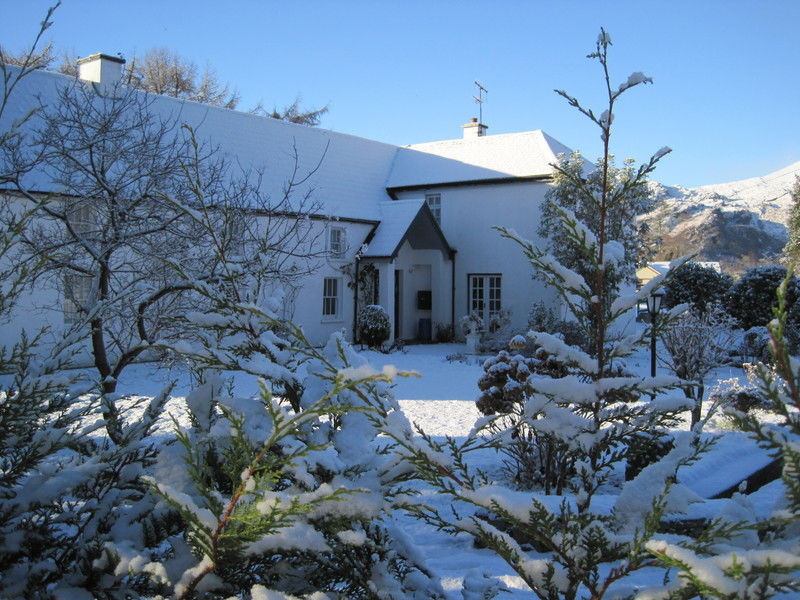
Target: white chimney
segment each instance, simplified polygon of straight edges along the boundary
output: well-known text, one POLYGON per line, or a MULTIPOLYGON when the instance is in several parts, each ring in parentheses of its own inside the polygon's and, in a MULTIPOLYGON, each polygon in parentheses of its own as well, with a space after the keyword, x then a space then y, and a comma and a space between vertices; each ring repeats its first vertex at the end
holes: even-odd
POLYGON ((83 80, 112 86, 117 84, 122 77, 125 60, 121 58, 100 53, 97 53, 81 59, 77 60, 79 78, 83 80))
POLYGON ((462 125, 463 131, 463 139, 470 139, 484 136, 488 127, 481 123, 479 123, 477 118, 472 118, 469 123, 462 125))

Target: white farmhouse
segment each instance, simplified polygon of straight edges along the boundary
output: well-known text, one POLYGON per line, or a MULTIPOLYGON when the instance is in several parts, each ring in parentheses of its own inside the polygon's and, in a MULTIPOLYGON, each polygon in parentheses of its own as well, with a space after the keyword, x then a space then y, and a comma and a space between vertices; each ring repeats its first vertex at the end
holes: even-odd
MULTIPOLYGON (((318 209, 309 219, 317 246, 327 249, 320 267, 285 295, 285 313, 299 323, 314 342, 321 343, 334 331, 344 329, 352 336, 359 303, 381 304, 392 319, 392 339, 431 339, 438 326, 457 326, 460 317, 476 311, 486 319, 501 310, 509 310, 514 326, 524 328, 531 305, 539 300, 554 306, 557 297, 532 276, 531 268, 517 245, 500 237, 493 226, 507 226, 534 240, 545 193, 557 156, 570 150, 540 130, 515 134, 485 135, 486 127, 475 119, 463 126, 463 138, 401 147, 349 135, 167 97, 155 97, 151 108, 188 124, 243 166, 264 167, 262 190, 278 196, 297 159, 301 172, 315 171, 299 193, 311 192, 318 209), (359 296, 354 280, 367 281, 368 297, 359 296)), ((56 333, 69 321, 71 306, 56 288, 31 290, 21 302, 11 323, 0 324, 0 338, 10 340, 23 326, 30 330, 46 324, 56 333)), ((8 128, 8 122, 54 94, 57 87, 73 83, 67 76, 38 70, 22 80, 12 97, 12 104, 0 126, 8 128)), ((80 76, 101 93, 120 78, 123 63, 114 56, 94 55, 80 61, 80 76)), ((36 191, 58 193, 41 173, 29 185, 36 191)))

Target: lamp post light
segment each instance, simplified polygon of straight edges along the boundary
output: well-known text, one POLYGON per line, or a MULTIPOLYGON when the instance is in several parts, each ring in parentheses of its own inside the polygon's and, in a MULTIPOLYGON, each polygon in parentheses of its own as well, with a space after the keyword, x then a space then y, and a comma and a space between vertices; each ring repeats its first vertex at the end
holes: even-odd
POLYGON ((655 326, 656 322, 656 318, 661 308, 664 292, 656 291, 651 294, 647 299, 647 306, 650 320, 651 330, 651 377, 655 377, 656 373, 656 330, 655 326))

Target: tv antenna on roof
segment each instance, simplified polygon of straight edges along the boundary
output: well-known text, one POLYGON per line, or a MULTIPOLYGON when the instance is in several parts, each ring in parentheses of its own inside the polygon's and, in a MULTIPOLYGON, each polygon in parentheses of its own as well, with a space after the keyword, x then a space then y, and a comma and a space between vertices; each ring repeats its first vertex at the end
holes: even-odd
POLYGON ((474 83, 478 89, 478 96, 473 96, 475 102, 479 104, 479 124, 482 124, 482 105, 486 99, 483 96, 484 93, 488 94, 488 91, 479 81, 475 80, 474 83))

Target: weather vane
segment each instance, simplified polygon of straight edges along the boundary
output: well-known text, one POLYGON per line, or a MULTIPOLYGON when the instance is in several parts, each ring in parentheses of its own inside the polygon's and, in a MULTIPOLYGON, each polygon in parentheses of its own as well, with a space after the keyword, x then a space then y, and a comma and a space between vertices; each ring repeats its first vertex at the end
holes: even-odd
POLYGON ((474 83, 478 89, 478 95, 473 97, 475 101, 479 106, 479 123, 482 124, 483 123, 482 114, 482 106, 485 100, 483 96, 484 93, 488 94, 488 91, 479 81, 475 80, 474 83))

